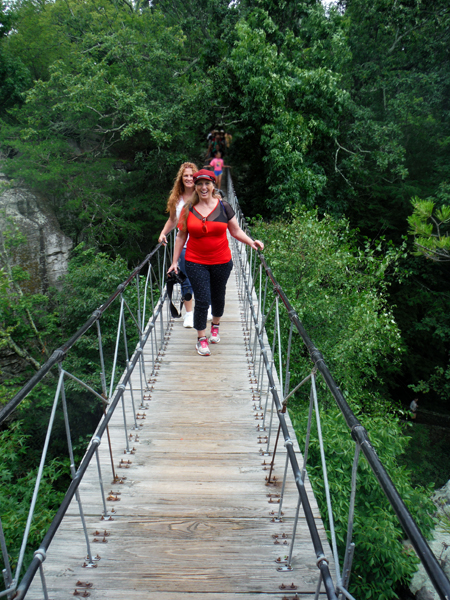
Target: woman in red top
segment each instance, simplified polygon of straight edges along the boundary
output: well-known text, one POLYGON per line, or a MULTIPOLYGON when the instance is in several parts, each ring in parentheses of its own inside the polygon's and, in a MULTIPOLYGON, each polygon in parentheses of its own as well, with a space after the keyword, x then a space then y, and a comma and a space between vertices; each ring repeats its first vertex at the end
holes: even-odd
POLYGON ((206 335, 207 311, 210 303, 213 317, 211 327, 210 343, 220 342, 219 329, 220 319, 224 312, 226 284, 233 265, 227 237, 227 230, 237 240, 247 244, 255 250, 265 248, 260 240, 253 240, 243 232, 239 226, 233 210, 228 202, 220 200, 219 196, 214 195, 215 176, 213 172, 203 169, 194 174, 195 192, 192 202, 184 207, 179 223, 180 230, 175 245, 172 264, 167 272, 177 271, 178 258, 189 233, 185 259, 186 271, 194 291, 195 302, 194 315, 194 328, 197 329, 198 337, 196 348, 200 355, 207 356, 211 354, 206 335))

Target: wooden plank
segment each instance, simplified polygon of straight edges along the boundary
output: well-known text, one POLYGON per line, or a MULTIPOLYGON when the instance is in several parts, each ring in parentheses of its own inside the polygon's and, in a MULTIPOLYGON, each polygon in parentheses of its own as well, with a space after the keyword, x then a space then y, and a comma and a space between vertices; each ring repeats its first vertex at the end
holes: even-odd
MULTIPOLYGON (((281 573, 277 571, 277 559, 285 556, 289 546, 275 545, 273 536, 275 531, 282 532, 270 523, 263 524, 258 520, 203 519, 191 520, 117 520, 106 525, 107 543, 92 543, 93 550, 100 557, 97 569, 83 570, 80 559, 86 549, 78 528, 74 527, 70 548, 59 548, 75 563, 75 577, 88 579, 96 588, 127 589, 131 581, 134 590, 147 589, 151 585, 152 592, 167 591, 182 593, 221 591, 231 593, 236 590, 249 593, 257 590, 276 593, 281 584, 293 581, 304 592, 313 593, 317 582, 310 570, 315 568, 314 556, 305 531, 299 528, 299 540, 296 544, 292 562, 293 572, 281 573), (118 553, 116 539, 121 545, 118 553)), ((66 577, 72 579, 73 575, 67 572, 66 577)), ((61 576, 58 569, 53 575, 61 576)), ((48 570, 48 577, 52 577, 52 572, 48 570)), ((53 556, 49 552, 49 562, 53 556)))
MULTIPOLYGON (((129 388, 123 393, 128 433, 124 432, 122 406, 120 402, 109 426, 112 458, 117 475, 124 478, 122 483, 112 483, 111 459, 105 436, 99 448, 99 458, 106 495, 117 500, 106 500, 110 520, 102 520, 103 504, 94 460, 80 486, 80 495, 93 556, 99 554, 96 568, 83 568, 87 552, 77 501, 72 502, 50 548, 44 566, 50 598, 56 600, 71 597, 78 581, 90 581, 90 597, 101 599, 213 600, 256 599, 292 598, 296 592, 304 600, 313 599, 318 579, 315 555, 302 509, 299 514, 291 572, 280 572, 277 560, 288 553, 298 499, 298 493, 290 471, 284 493, 282 522, 275 521, 287 455, 284 445, 279 443, 273 474, 277 484, 267 485, 268 466, 272 457, 262 456, 267 444, 258 443, 269 431, 257 431, 262 425, 256 405, 250 355, 245 346, 235 279, 230 279, 220 344, 212 346, 212 357, 199 357, 195 350, 196 331, 183 328, 181 321, 174 321, 168 345, 145 399, 146 410, 141 408, 140 376, 137 370, 132 377, 135 411, 133 412, 129 388), (134 454, 124 454, 127 437, 134 454), (138 427, 134 429, 134 412, 139 414, 138 427), (295 590, 286 589, 292 582, 297 586, 295 590)), ((328 557, 330 553, 319 511, 308 480, 305 484, 319 534, 328 557)), ((27 598, 32 600, 43 597, 36 577, 27 598)), ((144 355, 147 373, 151 372, 151 348, 147 345, 144 355)), ((299 465, 302 458, 287 414, 299 465)), ((271 433, 271 449, 276 435, 275 424, 271 433)))

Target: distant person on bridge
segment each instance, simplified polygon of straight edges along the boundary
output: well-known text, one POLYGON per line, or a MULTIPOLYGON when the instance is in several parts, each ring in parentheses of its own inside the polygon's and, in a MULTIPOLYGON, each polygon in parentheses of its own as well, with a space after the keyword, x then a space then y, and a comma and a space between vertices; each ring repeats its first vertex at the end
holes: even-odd
POLYGON ((220 151, 223 157, 225 151, 225 141, 221 137, 220 133, 216 129, 214 138, 209 145, 206 154, 206 158, 213 159, 217 151, 220 151))
POLYGON ((175 245, 172 263, 168 271, 178 270, 178 259, 188 237, 186 252, 186 272, 191 282, 195 297, 194 324, 198 337, 196 347, 198 354, 208 357, 211 353, 206 335, 207 313, 209 304, 211 304, 213 316, 209 341, 213 344, 220 342, 219 329, 220 319, 224 311, 226 285, 233 266, 227 235, 227 229, 234 238, 256 250, 265 248, 260 240, 253 240, 243 232, 239 226, 232 207, 218 195, 214 193, 214 185, 216 178, 213 172, 203 169, 194 174, 195 193, 191 202, 185 206, 180 216, 179 226, 180 230, 175 245))
POLYGON ((217 132, 218 131, 214 129, 210 131, 207 136, 207 140, 208 146, 212 143, 214 139, 217 132))
POLYGON ((418 399, 416 398, 415 400, 414 398, 410 404, 410 407, 411 419, 414 420, 416 419, 418 407, 418 399))
POLYGON ((233 138, 231 134, 227 132, 225 132, 224 137, 225 139, 225 143, 227 150, 230 148, 232 141, 233 138))
POLYGON ((223 129, 219 131, 220 140, 221 144, 221 150, 222 156, 225 156, 227 148, 226 140, 225 136, 225 132, 223 129))
POLYGON ((224 165, 224 161, 221 157, 222 155, 219 150, 215 152, 215 157, 210 161, 209 166, 213 167, 216 178, 216 186, 220 191, 221 187, 221 181, 224 168, 232 168, 228 165, 224 165))
MULTIPOLYGON (((174 185, 170 193, 166 209, 169 214, 169 217, 158 239, 158 243, 167 244, 167 236, 177 225, 181 211, 185 203, 190 203, 194 196, 195 190, 193 174, 199 170, 194 163, 186 162, 181 165, 175 179, 174 185)), ((183 323, 184 327, 193 328, 193 302, 192 297, 193 291, 188 277, 182 285, 182 294, 186 311, 183 323)), ((186 247, 184 247, 180 253, 179 264, 181 270, 186 276, 185 263, 185 258, 186 247)))

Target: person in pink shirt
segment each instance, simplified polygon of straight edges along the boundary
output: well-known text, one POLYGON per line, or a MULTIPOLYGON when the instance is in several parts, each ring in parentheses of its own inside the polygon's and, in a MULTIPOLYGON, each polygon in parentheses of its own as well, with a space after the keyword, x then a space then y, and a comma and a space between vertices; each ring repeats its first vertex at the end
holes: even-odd
POLYGON ((217 151, 215 154, 215 158, 211 160, 209 164, 213 167, 216 178, 216 183, 217 189, 221 190, 221 181, 224 168, 231 168, 227 165, 225 165, 223 160, 221 157, 221 152, 217 151))

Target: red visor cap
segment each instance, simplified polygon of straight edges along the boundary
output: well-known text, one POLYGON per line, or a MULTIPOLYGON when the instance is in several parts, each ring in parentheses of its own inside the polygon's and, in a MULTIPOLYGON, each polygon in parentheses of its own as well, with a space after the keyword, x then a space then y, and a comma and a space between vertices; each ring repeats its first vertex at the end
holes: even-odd
POLYGON ((216 177, 214 173, 210 171, 205 169, 201 169, 201 170, 193 174, 194 184, 201 180, 206 180, 210 181, 214 183, 216 182, 216 177))

